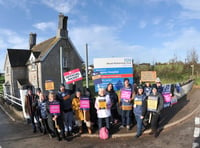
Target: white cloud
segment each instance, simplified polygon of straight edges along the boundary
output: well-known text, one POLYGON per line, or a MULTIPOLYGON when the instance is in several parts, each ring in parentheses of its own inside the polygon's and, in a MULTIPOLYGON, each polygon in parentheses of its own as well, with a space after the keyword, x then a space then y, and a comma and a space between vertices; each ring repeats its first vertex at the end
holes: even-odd
POLYGON ((200 19, 200 1, 198 0, 177 0, 177 2, 183 9, 183 11, 181 11, 181 15, 180 13, 181 18, 188 19, 200 19))
POLYGON ((159 23, 163 20, 161 19, 163 18, 157 17, 152 20, 152 21, 154 25, 156 25, 161 24, 159 23))
POLYGON ((13 31, 8 29, 0 29, 0 58, 1 56, 0 61, 0 72, 4 71, 3 70, 3 67, 5 59, 5 56, 7 48, 23 49, 27 49, 28 45, 28 38, 24 38, 20 36, 20 35, 13 31))
POLYGON ((42 0, 43 3, 49 7, 52 8, 58 12, 65 13, 65 14, 70 12, 77 4, 78 2, 78 0, 58 0, 60 1, 56 0, 42 0))
POLYGON ((53 22, 42 22, 38 23, 33 25, 33 26, 38 29, 44 31, 49 30, 47 29, 54 30, 55 30, 56 26, 57 25, 53 22))
POLYGON ((141 29, 145 28, 147 24, 147 22, 145 21, 140 21, 139 26, 141 29))
POLYGON ((139 45, 131 45, 119 39, 118 35, 116 34, 117 30, 116 28, 112 27, 95 25, 86 27, 78 28, 72 28, 70 31, 70 36, 74 44, 79 50, 80 55, 85 55, 84 50, 85 52, 85 44, 88 43, 90 62, 91 63, 93 62, 93 58, 102 57, 118 57, 127 56, 129 57, 133 55, 134 57, 134 52, 136 53, 140 51, 143 47, 139 45))

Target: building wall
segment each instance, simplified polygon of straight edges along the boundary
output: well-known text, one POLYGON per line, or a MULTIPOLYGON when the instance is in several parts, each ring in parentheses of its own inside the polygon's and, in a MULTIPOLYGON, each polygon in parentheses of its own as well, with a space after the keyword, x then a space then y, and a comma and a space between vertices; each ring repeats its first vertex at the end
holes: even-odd
POLYGON ((11 85, 13 88, 13 95, 17 97, 20 97, 19 90, 17 83, 17 80, 22 79, 27 79, 27 68, 25 67, 14 67, 12 73, 13 71, 12 77, 13 75, 13 83, 11 85))
MULTIPOLYGON (((60 46, 64 47, 63 48, 63 56, 66 56, 67 58, 68 68, 64 69, 63 68, 63 72, 71 70, 77 68, 81 68, 81 62, 74 52, 74 50, 68 45, 67 40, 62 39, 62 40, 58 42, 58 44, 54 47, 41 64, 42 75, 42 89, 45 90, 45 80, 50 80, 54 81, 55 86, 55 90, 57 91, 61 82, 60 59, 60 46)), ((82 82, 78 82, 77 85, 78 87, 82 87, 82 82)), ((71 87, 70 85, 69 87, 71 87)), ((46 92, 47 94, 47 91, 46 92)))

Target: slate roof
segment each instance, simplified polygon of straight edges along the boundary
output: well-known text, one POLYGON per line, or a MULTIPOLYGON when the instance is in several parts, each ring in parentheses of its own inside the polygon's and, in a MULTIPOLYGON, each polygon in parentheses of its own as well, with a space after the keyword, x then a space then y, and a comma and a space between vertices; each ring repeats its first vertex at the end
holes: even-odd
POLYGON ((9 60, 11 65, 11 67, 18 67, 25 66, 26 63, 29 58, 29 57, 31 53, 31 52, 30 50, 20 49, 7 49, 8 53, 9 60))
POLYGON ((55 37, 51 38, 40 43, 32 47, 34 48, 30 49, 32 50, 35 57, 36 57, 37 61, 40 61, 43 57, 47 56, 46 55, 59 40, 59 38, 58 38, 55 37))

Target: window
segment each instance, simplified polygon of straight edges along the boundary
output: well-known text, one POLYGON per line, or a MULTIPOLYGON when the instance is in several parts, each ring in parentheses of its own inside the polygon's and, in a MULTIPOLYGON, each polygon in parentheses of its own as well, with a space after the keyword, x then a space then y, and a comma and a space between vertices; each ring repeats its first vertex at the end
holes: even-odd
POLYGON ((31 66, 31 70, 36 70, 36 64, 34 62, 31 66))

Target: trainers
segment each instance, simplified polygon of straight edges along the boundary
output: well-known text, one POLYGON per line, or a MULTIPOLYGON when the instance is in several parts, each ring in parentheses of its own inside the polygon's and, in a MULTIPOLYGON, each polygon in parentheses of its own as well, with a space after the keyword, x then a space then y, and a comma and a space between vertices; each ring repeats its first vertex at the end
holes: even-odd
POLYGON ((118 128, 122 129, 125 128, 125 127, 126 126, 122 125, 118 128))
POLYGON ((127 130, 130 130, 130 126, 128 125, 126 126, 127 130))
POLYGON ((137 135, 136 134, 135 139, 137 139, 142 135, 137 135))

